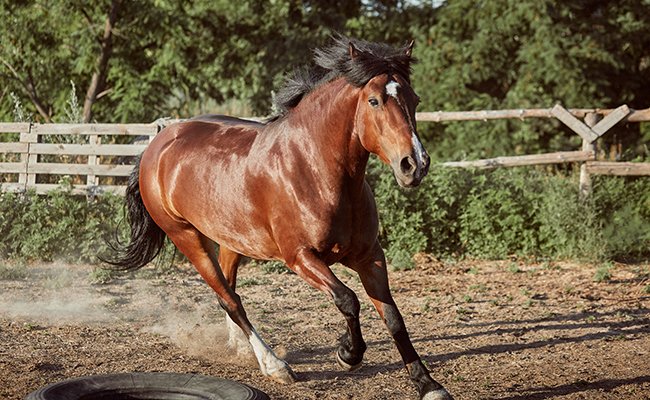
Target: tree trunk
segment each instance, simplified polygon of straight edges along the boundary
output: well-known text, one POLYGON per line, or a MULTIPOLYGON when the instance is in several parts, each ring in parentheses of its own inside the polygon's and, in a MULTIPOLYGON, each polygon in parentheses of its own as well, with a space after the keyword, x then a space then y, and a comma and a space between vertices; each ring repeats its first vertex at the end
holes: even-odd
POLYGON ((92 76, 91 82, 88 88, 84 104, 83 117, 84 123, 89 123, 92 118, 92 105, 96 102, 98 94, 102 91, 106 83, 107 67, 112 48, 112 37, 113 29, 115 25, 121 0, 112 0, 112 6, 106 22, 103 38, 101 42, 102 50, 100 55, 97 60, 97 65, 92 76))

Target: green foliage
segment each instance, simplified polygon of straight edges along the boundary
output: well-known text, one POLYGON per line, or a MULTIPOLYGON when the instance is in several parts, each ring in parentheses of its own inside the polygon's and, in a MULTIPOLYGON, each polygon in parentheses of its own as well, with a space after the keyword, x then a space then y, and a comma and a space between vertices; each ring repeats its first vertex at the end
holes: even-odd
POLYGON ((96 255, 108 249, 103 237, 110 235, 123 217, 121 197, 108 194, 97 197, 93 200, 71 194, 72 186, 69 179, 64 179, 60 187, 43 196, 36 195, 32 192, 17 194, 8 192, 0 194, 0 213, 3 217, 0 221, 0 256, 31 261, 47 261, 58 260, 68 262, 97 262, 96 255))
MULTIPOLYGON (((411 26, 419 44, 414 54, 422 61, 415 66, 413 86, 422 98, 421 111, 445 110, 450 111, 491 109, 548 108, 560 103, 569 108, 607 108, 627 104, 632 108, 643 109, 650 105, 650 93, 646 89, 650 83, 650 3, 633 1, 616 2, 594 1, 585 3, 553 1, 524 1, 496 0, 480 2, 469 0, 449 0, 437 11, 434 23, 411 26)), ((460 122, 423 125, 421 133, 428 143, 433 159, 448 160, 472 159, 573 149, 579 148, 578 136, 554 120, 531 119, 523 121, 515 120, 460 122)), ((605 148, 617 141, 631 151, 623 156, 632 159, 643 151, 643 147, 631 147, 642 139, 639 124, 621 124, 603 139, 605 148)))
MULTIPOLYGON (((368 168, 368 180, 375 194, 380 220, 379 238, 394 269, 399 270, 413 268, 412 254, 424 251, 445 259, 472 257, 502 259, 511 255, 577 259, 595 261, 633 261, 650 258, 650 177, 594 177, 593 195, 587 203, 578 199, 578 176, 532 168, 485 170, 433 168, 418 189, 405 190, 398 187, 390 170, 378 160, 372 159, 368 168)), ((128 226, 123 220, 123 198, 108 194, 92 199, 73 194, 69 179, 65 179, 58 188, 45 195, 5 193, 0 194, 0 257, 21 261, 53 261, 98 263, 97 255, 108 251, 104 238, 112 236, 117 225, 121 242, 127 242, 128 226)), ((176 272, 175 262, 181 254, 169 242, 156 261, 156 270, 147 272, 158 277, 176 272)), ((260 269, 265 273, 291 272, 281 261, 260 263, 260 269)), ((106 283, 115 277, 99 269, 88 278, 95 283, 106 283)), ((10 279, 22 277, 22 270, 0 266, 0 276, 10 279)), ((520 270, 514 263, 509 270, 514 273, 520 270)))
MULTIPOLYGON (((347 19, 356 18, 365 10, 360 1, 337 2, 313 1, 306 3, 284 0, 270 2, 262 0, 246 0, 235 2, 200 0, 177 2, 146 0, 142 1, 121 1, 114 28, 102 92, 93 106, 94 119, 103 122, 147 122, 171 114, 174 108, 193 102, 212 99, 219 103, 232 99, 242 99, 249 103, 256 114, 266 115, 269 111, 272 90, 292 68, 311 60, 311 48, 322 43, 333 31, 344 31, 347 19)), ((17 94, 29 113, 41 121, 62 121, 71 117, 65 111, 71 80, 85 94, 98 67, 98 59, 102 53, 101 40, 111 6, 110 2, 95 0, 83 2, 75 0, 30 0, 24 1, 0 0, 0 85, 17 94)), ((0 97, 0 120, 11 120, 11 101, 0 97)))
POLYGON ((8 279, 6 280, 15 279, 25 279, 30 275, 24 263, 20 262, 13 265, 8 265, 4 262, 0 262, 0 279, 8 279))
POLYGON ((266 274, 281 274, 286 273, 293 274, 294 272, 290 269, 288 267, 284 262, 280 261, 266 261, 264 262, 260 262, 259 265, 261 271, 266 274))
POLYGON ((405 190, 398 187, 389 168, 372 158, 369 168, 368 180, 374 191, 380 218, 380 240, 386 250, 389 261, 396 263, 396 269, 403 269, 404 259, 420 251, 430 252, 442 258, 469 256, 491 259, 503 259, 510 255, 527 256, 566 257, 585 260, 633 260, 650 257, 650 178, 596 177, 592 197, 587 203, 578 199, 578 174, 547 171, 536 168, 521 168, 486 170, 433 168, 418 189, 405 190))
POLYGON ((594 281, 598 282, 602 282, 609 281, 611 278, 611 272, 609 268, 605 265, 600 265, 597 269, 594 275, 594 281))
POLYGON ((116 272, 110 269, 106 268, 97 268, 89 273, 88 277, 89 283, 99 285, 106 284, 112 281, 116 277, 116 272))

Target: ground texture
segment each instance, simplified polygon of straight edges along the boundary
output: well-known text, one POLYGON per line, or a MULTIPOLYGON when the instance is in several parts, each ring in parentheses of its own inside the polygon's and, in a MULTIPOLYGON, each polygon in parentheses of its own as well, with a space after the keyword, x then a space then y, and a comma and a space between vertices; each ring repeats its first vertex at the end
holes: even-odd
MULTIPOLYGON (((216 376, 249 384, 267 393, 273 399, 417 399, 394 346, 354 273, 340 266, 332 267, 342 281, 358 293, 362 306, 362 328, 368 347, 363 368, 354 372, 340 372, 334 359, 337 343, 346 326, 331 301, 292 274, 263 274, 258 266, 241 267, 238 288, 251 320, 267 343, 289 362, 300 381, 288 387, 263 378, 251 354, 235 354, 228 348, 224 317, 212 292, 190 266, 181 266, 179 271, 159 277, 147 270, 136 276, 117 278, 106 284, 92 284, 88 277, 93 267, 52 264, 28 265, 29 278, 0 280, 0 398, 20 399, 43 385, 79 376, 126 372, 177 372, 216 376)), ((648 265, 609 265, 610 276, 593 266, 565 263, 512 260, 493 262, 440 262, 420 254, 415 270, 390 273, 392 292, 402 312, 415 346, 433 375, 457 399, 650 399, 650 302, 648 265)))

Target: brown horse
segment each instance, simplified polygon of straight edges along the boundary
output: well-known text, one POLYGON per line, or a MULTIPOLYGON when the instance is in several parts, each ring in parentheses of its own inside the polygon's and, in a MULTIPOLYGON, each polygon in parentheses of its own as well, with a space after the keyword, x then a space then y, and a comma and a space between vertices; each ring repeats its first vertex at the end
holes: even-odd
POLYGON ((118 248, 122 253, 112 264, 125 269, 139 268, 158 255, 166 234, 192 263, 215 292, 231 320, 241 329, 252 346, 263 373, 281 383, 291 383, 298 379, 287 363, 277 358, 249 322, 239 296, 235 293, 237 269, 243 255, 264 260, 281 260, 312 286, 330 296, 345 318, 348 330, 341 340, 336 357, 343 370, 354 370, 361 365, 366 346, 361 333, 359 319, 360 304, 355 293, 338 280, 328 267, 337 261, 357 272, 366 291, 384 321, 422 399, 452 399, 445 389, 431 378, 411 343, 403 320, 390 293, 384 253, 378 241, 378 215, 372 192, 364 178, 369 154, 373 153, 392 167, 397 182, 404 187, 416 187, 428 172, 429 158, 422 146, 416 130, 415 109, 419 99, 411 87, 409 77, 413 43, 397 48, 337 37, 330 46, 315 51, 316 66, 304 75, 298 71, 275 100, 284 113, 264 125, 230 117, 207 115, 171 125, 160 132, 146 149, 131 175, 126 194, 132 233, 130 244, 118 248), (213 241, 220 245, 219 256, 215 253, 213 241))

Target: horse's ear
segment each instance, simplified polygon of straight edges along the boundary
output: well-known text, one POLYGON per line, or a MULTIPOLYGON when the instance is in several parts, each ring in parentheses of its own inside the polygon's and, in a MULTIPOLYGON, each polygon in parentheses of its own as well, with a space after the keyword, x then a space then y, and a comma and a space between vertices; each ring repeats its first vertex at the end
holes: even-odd
POLYGON ((412 55, 412 51, 414 46, 414 40, 412 40, 409 45, 406 51, 406 55, 409 57, 413 56, 412 55))
POLYGON ((351 60, 353 60, 358 56, 357 51, 352 42, 349 42, 350 50, 350 56, 351 60))

